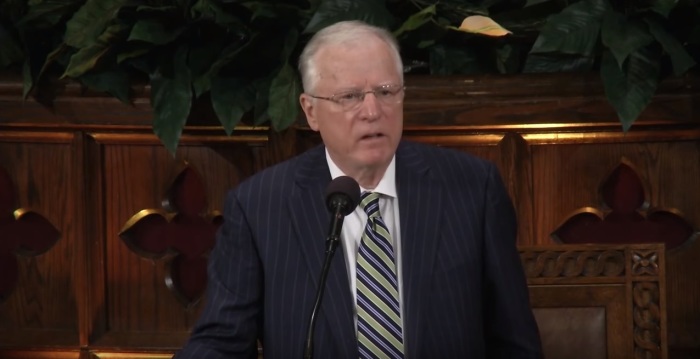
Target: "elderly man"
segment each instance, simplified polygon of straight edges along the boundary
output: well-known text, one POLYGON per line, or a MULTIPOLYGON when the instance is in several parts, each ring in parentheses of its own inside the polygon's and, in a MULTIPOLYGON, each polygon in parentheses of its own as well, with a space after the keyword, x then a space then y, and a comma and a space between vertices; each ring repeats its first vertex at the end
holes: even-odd
POLYGON ((252 358, 257 356, 257 341, 262 344, 265 358, 297 358, 303 356, 306 334, 324 259, 324 240, 330 217, 324 203, 324 192, 331 179, 345 175, 356 179, 363 193, 360 205, 346 217, 341 236, 341 249, 331 263, 316 326, 313 353, 318 358, 541 358, 538 330, 529 305, 527 287, 515 245, 516 227, 513 207, 496 168, 490 163, 459 152, 402 141, 404 88, 402 65, 396 41, 387 31, 357 21, 340 22, 318 32, 310 41, 299 59, 304 91, 299 100, 312 130, 319 131, 324 144, 257 174, 229 194, 225 207, 225 220, 210 258, 207 304, 185 348, 177 354, 176 358, 252 358))

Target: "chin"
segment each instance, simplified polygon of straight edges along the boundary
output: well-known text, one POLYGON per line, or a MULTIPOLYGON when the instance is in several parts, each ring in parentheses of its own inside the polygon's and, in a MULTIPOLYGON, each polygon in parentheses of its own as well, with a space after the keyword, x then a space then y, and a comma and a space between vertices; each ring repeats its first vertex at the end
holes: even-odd
POLYGON ((359 161, 364 167, 371 168, 379 168, 383 166, 388 166, 392 158, 393 154, 387 153, 389 151, 379 154, 375 154, 368 156, 363 156, 359 161))

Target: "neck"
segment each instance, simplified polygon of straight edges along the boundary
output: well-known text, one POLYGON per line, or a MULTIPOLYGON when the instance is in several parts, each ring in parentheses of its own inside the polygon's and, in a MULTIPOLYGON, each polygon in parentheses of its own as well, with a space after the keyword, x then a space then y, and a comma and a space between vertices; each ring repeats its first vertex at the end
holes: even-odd
POLYGON ((361 187, 370 190, 372 190, 376 188, 383 177, 386 170, 386 167, 381 170, 362 170, 348 175, 356 180, 361 187))
POLYGON ((343 173, 351 177, 356 180, 361 187, 368 190, 372 190, 376 188, 383 177, 388 167, 388 164, 377 167, 370 167, 350 168, 346 168, 338 166, 343 173))
POLYGON ((355 179, 362 188, 369 190, 374 190, 385 175, 393 159, 392 157, 388 162, 374 165, 372 166, 353 166, 336 160, 331 152, 326 149, 327 159, 345 175, 355 179))

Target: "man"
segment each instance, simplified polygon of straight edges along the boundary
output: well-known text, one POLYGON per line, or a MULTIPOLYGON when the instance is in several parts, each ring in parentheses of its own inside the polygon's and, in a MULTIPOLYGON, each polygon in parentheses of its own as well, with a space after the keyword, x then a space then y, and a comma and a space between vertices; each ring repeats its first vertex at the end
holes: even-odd
POLYGON ((459 152, 401 141, 404 91, 402 66, 397 44, 387 31, 358 22, 340 22, 317 33, 300 56, 300 69, 305 91, 299 98, 311 129, 320 132, 324 145, 254 175, 229 194, 225 207, 225 219, 210 257, 207 304, 189 342, 176 358, 254 358, 258 339, 262 345, 265 358, 298 358, 303 356, 307 328, 323 263, 326 237, 330 216, 324 204, 324 191, 331 179, 345 174, 357 180, 363 192, 373 193, 374 213, 359 206, 346 218, 341 237, 342 245, 332 261, 315 330, 314 358, 400 357, 415 358, 540 358, 539 334, 529 304, 527 288, 515 243, 516 229, 514 210, 494 165, 459 152), (371 250, 383 247, 383 255, 371 250), (381 269, 369 268, 378 261, 381 269), (372 277, 381 271, 382 279, 372 277))

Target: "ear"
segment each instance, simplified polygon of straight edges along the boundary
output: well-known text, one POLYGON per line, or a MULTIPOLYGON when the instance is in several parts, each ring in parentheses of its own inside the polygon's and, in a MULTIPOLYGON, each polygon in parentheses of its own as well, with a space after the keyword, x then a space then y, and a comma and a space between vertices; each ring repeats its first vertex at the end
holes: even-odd
POLYGON ((318 122, 316 116, 315 117, 314 99, 310 97, 307 94, 303 93, 300 96, 300 103, 303 111, 304 111, 309 127, 314 131, 318 131, 318 122))

